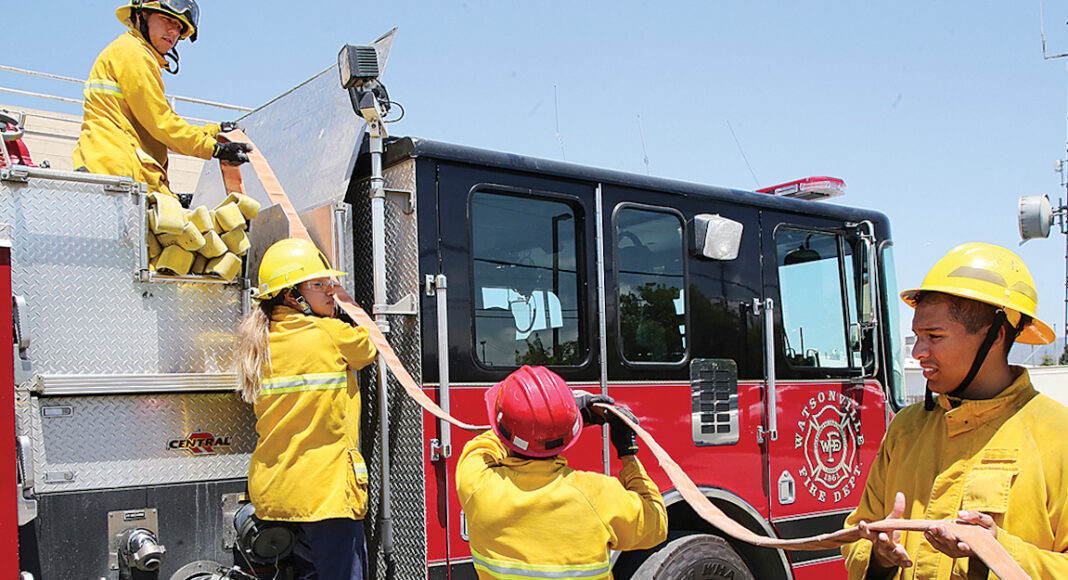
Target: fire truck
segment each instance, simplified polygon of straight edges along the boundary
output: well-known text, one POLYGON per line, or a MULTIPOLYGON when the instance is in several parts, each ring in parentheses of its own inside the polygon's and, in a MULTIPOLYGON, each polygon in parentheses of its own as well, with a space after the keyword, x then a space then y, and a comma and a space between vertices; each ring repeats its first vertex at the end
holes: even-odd
MULTIPOLYGON (((891 230, 883 213, 819 201, 842 193, 845 184, 834 178, 810 178, 757 192, 650 177, 385 133, 362 97, 383 113, 391 104, 376 76, 360 92, 338 82, 339 63, 240 121, 270 163, 314 240, 347 275, 342 284, 375 319, 424 393, 461 421, 486 424, 483 392, 521 364, 549 366, 573 387, 609 394, 632 411, 718 508, 756 533, 794 538, 836 529, 856 503, 891 415, 904 401, 891 230)), ((231 282, 200 276, 167 276, 150 268, 145 248, 146 187, 125 178, 45 169, 19 156, 0 170, 0 322, 13 328, 0 396, 0 469, 10 488, 0 507, 0 576, 39 580, 151 578, 178 580, 273 577, 287 541, 286 529, 251 516, 245 492, 248 461, 256 439, 251 408, 240 401, 230 369, 236 323, 249 308, 259 255, 289 230, 284 215, 247 173, 248 193, 267 208, 251 223, 246 275, 231 282)), ((381 367, 360 372, 365 408, 361 432, 372 483, 367 541, 374 578, 475 578, 454 479, 458 453, 473 434, 439 420, 419 407, 381 367)), ((684 503, 647 449, 638 454, 663 493, 669 516, 670 538, 656 550, 616 554, 615 578, 722 578, 803 579, 845 577, 838 552, 794 552, 757 548, 725 538, 684 503)), ((604 433, 591 427, 566 456, 571 467, 613 474, 620 468, 604 433)), ((205 164, 193 203, 211 206, 226 197, 218 165, 205 164)), ((383 69, 392 36, 370 45, 383 69)))

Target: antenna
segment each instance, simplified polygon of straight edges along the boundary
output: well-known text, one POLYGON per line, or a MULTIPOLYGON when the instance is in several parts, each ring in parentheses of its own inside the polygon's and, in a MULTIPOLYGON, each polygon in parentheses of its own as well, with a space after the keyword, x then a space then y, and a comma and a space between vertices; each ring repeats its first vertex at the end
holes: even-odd
POLYGON ((1068 53, 1063 53, 1055 55, 1046 55, 1046 41, 1044 33, 1044 13, 1042 0, 1039 0, 1040 16, 1040 30, 1042 50, 1043 58, 1047 60, 1050 59, 1054 59, 1068 56, 1068 53))
POLYGON ((556 135, 561 151, 562 159, 566 161, 566 154, 562 137, 560 132, 559 125, 558 105, 557 94, 557 85, 554 84, 554 109, 555 123, 556 135))
POLYGON ((738 139, 729 120, 727 120, 727 124, 731 134, 738 148, 747 167, 753 178, 757 188, 761 187, 760 186, 759 182, 750 164, 738 139))
POLYGON ((646 174, 649 175, 649 158, 647 154, 643 131, 640 114, 638 114, 637 117, 639 132, 642 148, 643 158, 642 158, 644 165, 645 163, 646 174))

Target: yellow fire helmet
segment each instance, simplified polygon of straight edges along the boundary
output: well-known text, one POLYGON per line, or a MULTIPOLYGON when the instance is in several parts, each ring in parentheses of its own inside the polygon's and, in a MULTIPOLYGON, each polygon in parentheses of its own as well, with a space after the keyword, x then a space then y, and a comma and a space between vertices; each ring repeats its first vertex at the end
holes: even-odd
POLYGON ((966 243, 953 249, 934 265, 919 288, 901 292, 901 298, 910 306, 915 307, 916 296, 921 291, 935 291, 971 299, 1005 309, 1009 324, 1019 325, 1020 314, 1031 316, 1031 322, 1021 331, 1015 342, 1027 344, 1047 344, 1053 342, 1055 335, 1050 326, 1037 318, 1037 293, 1033 279, 1026 265, 1016 254, 1002 247, 984 243, 966 243))
POLYGON ((302 239, 288 238, 274 243, 266 251, 260 264, 258 275, 258 291, 256 298, 260 300, 270 299, 283 289, 293 287, 302 282, 320 278, 342 276, 347 273, 332 269, 326 257, 313 243, 302 239))
POLYGON ((195 0, 130 0, 128 4, 119 7, 116 11, 117 18, 127 26, 133 28, 132 12, 136 9, 160 12, 178 19, 183 25, 180 39, 190 38, 191 43, 196 41, 199 15, 199 8, 195 0))

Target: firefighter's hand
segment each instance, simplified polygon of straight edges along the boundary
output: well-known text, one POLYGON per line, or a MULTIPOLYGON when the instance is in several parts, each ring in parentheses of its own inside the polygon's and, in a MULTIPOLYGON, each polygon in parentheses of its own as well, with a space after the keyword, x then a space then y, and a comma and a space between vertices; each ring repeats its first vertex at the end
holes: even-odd
MULTIPOLYGON (((925 532, 925 539, 936 549, 952 558, 963 558, 977 556, 966 543, 959 540, 954 533, 944 526, 938 525, 925 532)), ((958 513, 958 517, 961 522, 982 526, 996 538, 998 529, 993 519, 990 515, 981 512, 970 510, 963 510, 958 513)))
POLYGON ((584 427, 592 425, 603 425, 605 422, 605 411, 601 408, 593 406, 595 403, 614 404, 615 402, 613 398, 609 396, 601 394, 594 394, 584 390, 574 390, 573 393, 576 404, 581 414, 584 427))
POLYGON ((225 121, 220 123, 220 132, 226 133, 232 131, 236 129, 243 129, 236 121, 225 121))
POLYGON ((253 150, 250 144, 242 142, 221 142, 215 144, 212 156, 230 165, 239 165, 249 161, 247 153, 253 150))
MULTIPOLYGON (((606 414, 606 419, 610 429, 610 440, 617 453, 618 458, 630 455, 635 455, 639 451, 636 432, 631 428, 620 418, 613 412, 609 411, 606 414)), ((615 407, 624 412, 637 424, 637 420, 631 412, 621 407, 615 407)))
MULTIPOLYGON (((869 564, 869 577, 874 577, 878 572, 887 571, 897 568, 907 568, 913 565, 904 547, 900 544, 901 532, 896 530, 890 533, 882 532, 874 532, 868 529, 868 522, 862 521, 858 525, 863 537, 872 542, 871 560, 869 564)), ((893 508, 887 519, 898 519, 903 515, 905 507, 905 497, 903 493, 897 492, 893 508)))

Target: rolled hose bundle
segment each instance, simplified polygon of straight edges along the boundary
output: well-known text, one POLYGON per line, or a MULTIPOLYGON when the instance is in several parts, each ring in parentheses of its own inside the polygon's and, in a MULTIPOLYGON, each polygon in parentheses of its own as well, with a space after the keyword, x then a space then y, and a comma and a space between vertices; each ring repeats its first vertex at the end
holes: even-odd
POLYGON ((183 276, 191 274, 211 276, 231 281, 240 274, 243 266, 242 258, 251 246, 246 230, 250 221, 258 215, 260 204, 246 195, 237 192, 231 194, 212 211, 202 205, 190 210, 183 210, 175 197, 161 193, 150 194, 147 199, 148 204, 146 240, 150 267, 158 271, 183 276))

